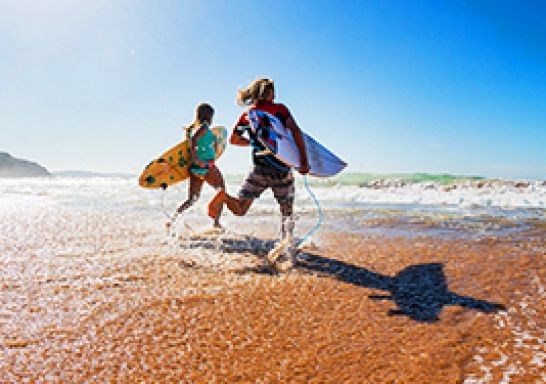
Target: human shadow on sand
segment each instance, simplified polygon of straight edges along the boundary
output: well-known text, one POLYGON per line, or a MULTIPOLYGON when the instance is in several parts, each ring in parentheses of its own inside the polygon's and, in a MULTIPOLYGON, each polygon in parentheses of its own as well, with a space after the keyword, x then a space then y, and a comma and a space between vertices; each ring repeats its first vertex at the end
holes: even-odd
POLYGON ((371 295, 370 298, 376 300, 392 300, 399 308, 389 311, 388 315, 403 315, 420 322, 434 322, 439 320, 439 316, 444 306, 454 305, 487 313, 492 313, 505 309, 504 305, 457 294, 449 291, 444 270, 444 265, 440 263, 429 263, 412 265, 405 268, 392 277, 383 275, 351 264, 314 254, 303 254, 296 268, 334 277, 340 281, 363 287, 387 291, 389 295, 371 295))
MULTIPOLYGON (((311 253, 302 253, 295 268, 296 272, 307 272, 335 278, 340 281, 362 287, 381 290, 389 293, 384 295, 371 295, 370 298, 376 300, 391 300, 399 307, 388 311, 389 316, 402 315, 421 322, 434 322, 439 320, 439 315, 445 306, 459 306, 487 313, 494 313, 505 309, 504 305, 457 294, 449 291, 444 270, 444 265, 440 263, 428 263, 411 265, 405 268, 392 277, 380 274, 352 264, 311 253)), ((257 256, 264 256, 274 245, 273 241, 253 238, 252 241, 236 241, 224 243, 223 250, 227 252, 239 252, 243 250, 252 253, 257 256)), ((244 272, 275 274, 269 268, 265 267, 246 268, 244 272)))

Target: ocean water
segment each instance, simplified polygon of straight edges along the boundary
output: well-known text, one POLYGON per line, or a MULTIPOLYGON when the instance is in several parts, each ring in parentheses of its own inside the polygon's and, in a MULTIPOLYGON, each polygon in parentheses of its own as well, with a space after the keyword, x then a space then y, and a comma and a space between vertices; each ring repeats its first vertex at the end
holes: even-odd
MULTIPOLYGON (((519 219, 543 220, 546 209, 546 181, 536 180, 532 181, 492 180, 444 175, 415 174, 411 175, 378 175, 374 178, 369 174, 348 174, 332 179, 309 178, 311 189, 318 199, 322 209, 328 212, 347 211, 395 217, 413 216, 417 213, 425 215, 443 217, 475 217, 492 216, 519 219)), ((187 197, 187 183, 181 183, 171 187, 166 191, 141 189, 137 184, 136 177, 126 176, 108 177, 67 177, 0 179, 0 203, 4 208, 20 204, 41 204, 69 209, 90 210, 94 212, 109 212, 130 213, 153 219, 163 212, 170 214, 187 197)), ((308 190, 304 189, 303 178, 297 177, 296 212, 301 214, 312 213, 317 208, 308 190)), ((269 216, 278 210, 277 206, 270 191, 266 191, 249 212, 249 216, 269 216)), ((188 214, 194 217, 202 216, 206 211, 206 204, 215 193, 210 187, 204 186, 201 198, 188 214)), ((228 192, 236 196, 244 176, 226 176, 228 192)))
MULTIPOLYGON (((379 175, 365 174, 344 174, 333 178, 311 178, 309 183, 317 197, 329 208, 340 206, 360 206, 377 204, 388 205, 428 205, 447 206, 459 208, 512 209, 546 209, 546 180, 519 181, 515 180, 493 180, 476 177, 461 177, 449 175, 412 174, 408 175, 379 175)), ((170 187, 167 192, 138 188, 136 177, 128 176, 101 177, 61 177, 37 178, 0 179, 0 193, 3 198, 17 196, 35 196, 66 204, 85 205, 93 204, 99 207, 137 209, 152 208, 166 195, 175 200, 185 197, 187 182, 170 187)), ((244 179, 243 175, 226 175, 228 192, 235 195, 244 179)), ((306 206, 311 202, 309 194, 303 187, 303 178, 297 177, 298 188, 296 198, 301 205, 306 206)), ((212 195, 212 191, 205 186, 203 193, 204 198, 212 195)), ((264 201, 266 205, 272 203, 271 196, 266 192, 264 201)))
MULTIPOLYGON (((348 174, 334 179, 310 179, 311 189, 318 199, 324 214, 324 222, 320 232, 342 228, 351 231, 365 231, 382 234, 420 233, 441 235, 472 234, 476 235, 509 233, 532 223, 544 223, 546 219, 546 181, 492 180, 444 175, 388 175, 348 174)), ((115 235, 129 232, 142 233, 147 231, 153 235, 145 237, 153 244, 158 244, 159 239, 165 239, 163 224, 166 219, 187 196, 187 182, 170 187, 167 191, 141 189, 135 177, 126 176, 100 177, 56 177, 44 178, 0 179, 0 214, 3 219, 2 231, 10 237, 30 237, 28 228, 39 222, 53 230, 67 225, 79 227, 77 233, 102 234, 113 239, 115 235), (23 222, 18 229, 10 227, 10 221, 23 222), (72 217, 69 221, 61 222, 63 217, 72 217)), ((244 218, 236 217, 225 211, 223 222, 226 227, 244 234, 256 233, 258 229, 265 235, 276 237, 279 220, 278 208, 270 191, 266 191, 244 218)), ((298 176, 296 192, 297 235, 303 237, 318 221, 317 205, 303 185, 303 179, 298 176)), ((212 188, 205 186, 200 200, 183 216, 194 228, 203 229, 211 224, 206 214, 206 205, 215 192, 212 188)), ((228 193, 236 194, 243 180, 243 176, 227 176, 228 193)), ((127 235, 117 237, 121 242, 127 235)))

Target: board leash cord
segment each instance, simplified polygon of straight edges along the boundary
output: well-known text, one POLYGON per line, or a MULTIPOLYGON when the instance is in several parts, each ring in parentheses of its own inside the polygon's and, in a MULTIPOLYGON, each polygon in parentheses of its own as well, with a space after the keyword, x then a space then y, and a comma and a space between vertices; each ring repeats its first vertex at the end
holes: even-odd
POLYGON ((299 240, 296 246, 298 248, 300 248, 306 240, 307 240, 319 229, 322 224, 323 220, 323 213, 321 205, 318 199, 310 187, 308 181, 308 176, 304 174, 304 185, 307 191, 313 200, 317 209, 318 215, 318 220, 316 224, 303 238, 299 240))
MULTIPOLYGON (((317 209, 318 215, 318 220, 316 225, 301 239, 296 243, 296 248, 300 248, 321 226, 323 221, 323 213, 321 205, 318 199, 310 187, 308 180, 308 176, 304 174, 304 186, 314 202, 317 209)), ((265 156, 266 161, 275 168, 282 170, 285 170, 272 161, 269 157, 265 156)), ((253 148, 257 150, 261 150, 262 149, 251 140, 250 144, 253 148)))
MULTIPOLYGON (((314 202, 318 213, 318 220, 314 227, 301 238, 296 244, 296 248, 301 248, 305 242, 315 234, 321 226, 323 222, 323 213, 322 208, 320 202, 310 187, 307 175, 304 175, 304 185, 308 193, 314 202)), ((162 206, 163 214, 169 219, 171 224, 169 231, 172 237, 172 230, 179 215, 177 211, 171 216, 167 211, 165 202, 166 196, 166 191, 164 189, 162 199, 162 206)), ((278 169, 282 169, 267 157, 264 158, 274 167, 278 169)), ((251 141, 252 148, 258 149, 256 145, 251 141)))
MULTIPOLYGON (((297 242, 296 247, 299 248, 310 238, 316 233, 321 226, 323 222, 323 211, 320 202, 310 187, 307 175, 304 175, 304 185, 308 193, 314 202, 318 213, 318 220, 314 227, 308 232, 297 242)), ((171 226, 169 231, 172 236, 172 230, 179 215, 177 211, 172 215, 167 212, 165 201, 166 197, 166 191, 163 191, 162 198, 162 209, 163 213, 170 221, 171 226)))

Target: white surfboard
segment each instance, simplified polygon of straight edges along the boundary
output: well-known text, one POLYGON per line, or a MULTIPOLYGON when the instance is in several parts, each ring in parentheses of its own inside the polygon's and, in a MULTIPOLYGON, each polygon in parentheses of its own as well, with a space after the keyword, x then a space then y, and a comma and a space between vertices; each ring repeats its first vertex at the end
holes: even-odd
MULTIPOLYGON (((290 130, 286 128, 278 118, 264 111, 256 109, 250 109, 248 113, 251 129, 253 130, 261 144, 267 148, 270 154, 274 156, 280 161, 289 166, 298 169, 301 167, 301 162, 299 152, 292 134, 290 130), (263 129, 269 130, 267 139, 259 133, 263 129), (264 126, 263 121, 269 121, 270 125, 264 126)), ((309 169, 309 174, 313 176, 326 177, 335 175, 343 170, 348 164, 342 160, 306 133, 302 132, 308 157, 309 169)))

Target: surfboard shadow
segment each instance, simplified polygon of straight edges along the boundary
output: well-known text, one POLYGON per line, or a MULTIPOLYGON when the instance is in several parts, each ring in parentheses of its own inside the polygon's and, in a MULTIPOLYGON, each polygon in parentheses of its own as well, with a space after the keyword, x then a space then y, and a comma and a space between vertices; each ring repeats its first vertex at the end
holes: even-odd
POLYGON ((301 261, 297 264, 298 269, 333 277, 340 281, 362 287, 388 291, 388 295, 369 295, 372 300, 391 300, 399 307, 388 311, 389 316, 403 315, 420 322, 435 322, 439 320, 439 315, 445 306, 454 305, 487 313, 494 313, 505 309, 504 305, 457 294, 449 291, 444 270, 444 265, 440 263, 432 263, 412 265, 403 269, 393 277, 384 275, 347 263, 318 255, 308 253, 301 255, 301 261))

